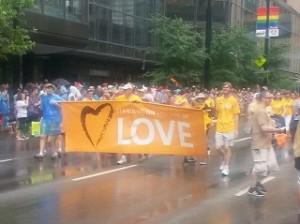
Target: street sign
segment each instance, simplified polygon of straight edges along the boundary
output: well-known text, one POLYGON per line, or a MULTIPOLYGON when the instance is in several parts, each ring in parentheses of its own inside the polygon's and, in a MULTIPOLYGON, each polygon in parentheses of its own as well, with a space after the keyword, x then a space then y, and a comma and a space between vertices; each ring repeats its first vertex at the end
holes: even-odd
POLYGON ((261 68, 267 61, 265 57, 263 56, 259 56, 261 57, 258 57, 255 61, 256 66, 259 68, 261 68))
MULTIPOLYGON (((278 37, 279 35, 279 30, 277 27, 276 29, 272 28, 273 29, 269 29, 269 37, 278 37)), ((265 37, 266 35, 266 30, 256 30, 256 37, 265 37)))
MULTIPOLYGON (((267 9, 264 7, 259 7, 261 8, 257 8, 257 12, 256 31, 256 36, 259 37, 264 37, 266 36, 267 22, 267 9)), ((269 14, 269 37, 278 37, 279 35, 279 25, 278 27, 279 19, 279 7, 272 6, 274 7, 270 7, 269 14)))

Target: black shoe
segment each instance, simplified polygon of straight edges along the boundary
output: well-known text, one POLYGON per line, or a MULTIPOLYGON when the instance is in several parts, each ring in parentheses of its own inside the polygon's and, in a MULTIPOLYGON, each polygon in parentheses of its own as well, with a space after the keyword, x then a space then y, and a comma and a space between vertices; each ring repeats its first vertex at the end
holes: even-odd
POLYGON ((248 194, 258 197, 264 197, 265 196, 262 192, 257 189, 257 187, 252 187, 248 190, 248 194))
POLYGON ((263 193, 267 193, 267 191, 263 185, 259 182, 256 184, 256 187, 259 191, 263 193))

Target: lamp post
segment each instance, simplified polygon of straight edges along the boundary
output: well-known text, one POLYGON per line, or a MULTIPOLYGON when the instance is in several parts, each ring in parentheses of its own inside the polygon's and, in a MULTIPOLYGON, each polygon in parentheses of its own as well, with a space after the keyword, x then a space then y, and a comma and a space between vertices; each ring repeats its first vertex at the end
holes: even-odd
POLYGON ((211 64, 209 56, 210 56, 211 50, 212 31, 212 8, 211 1, 213 0, 207 0, 206 14, 206 18, 205 37, 205 51, 207 55, 207 58, 205 59, 204 70, 204 78, 203 80, 205 89, 210 87, 210 81, 211 75, 210 70, 211 64))

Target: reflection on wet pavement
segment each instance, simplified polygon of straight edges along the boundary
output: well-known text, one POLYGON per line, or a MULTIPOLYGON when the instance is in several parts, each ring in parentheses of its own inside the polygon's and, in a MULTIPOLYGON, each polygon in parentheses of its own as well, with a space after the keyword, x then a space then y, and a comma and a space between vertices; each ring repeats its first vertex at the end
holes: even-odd
MULTIPOLYGON (((213 153, 207 166, 184 164, 182 157, 168 156, 154 156, 134 168, 82 181, 74 182, 72 178, 106 170, 116 169, 116 156, 108 154, 93 153, 87 154, 69 154, 60 159, 53 161, 49 158, 39 161, 32 158, 38 147, 38 139, 33 139, 26 142, 15 142, 13 138, 0 136, 0 143, 3 147, 0 154, 0 161, 9 158, 17 158, 11 162, 0 163, 0 224, 8 223, 37 224, 44 223, 55 224, 80 223, 94 224, 116 223, 124 224, 161 223, 165 224, 170 223, 232 224, 291 223, 291 218, 294 214, 294 222, 297 218, 292 211, 279 217, 285 222, 276 222, 274 217, 278 217, 279 212, 295 202, 295 198, 291 195, 278 197, 278 192, 286 186, 278 184, 275 193, 268 193, 265 201, 245 196, 240 198, 232 196, 248 181, 248 174, 251 166, 250 155, 247 144, 242 145, 235 151, 232 161, 232 175, 223 179, 218 170, 218 157, 213 153), (287 201, 282 203, 282 197, 287 201)), ((282 177, 285 183, 291 180, 290 174, 282 177)), ((139 158, 132 156, 132 162, 136 164, 139 158)), ((291 167, 285 167, 288 171, 291 167)))

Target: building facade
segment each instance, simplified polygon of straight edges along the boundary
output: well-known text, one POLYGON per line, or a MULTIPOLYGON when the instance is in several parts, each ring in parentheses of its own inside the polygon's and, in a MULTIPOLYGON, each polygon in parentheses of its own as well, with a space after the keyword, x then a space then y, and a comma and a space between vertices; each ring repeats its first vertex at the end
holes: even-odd
MULTIPOLYGON (((28 27, 33 30, 31 34, 36 44, 33 51, 21 58, 12 58, 9 63, 4 63, 1 67, 1 82, 8 81, 12 83, 36 81, 46 78, 50 80, 59 77, 64 77, 71 80, 82 80, 92 83, 108 81, 126 81, 143 79, 142 75, 154 64, 147 51, 155 45, 155 38, 151 31, 151 16, 159 14, 174 17, 181 17, 204 31, 206 16, 207 0, 35 0, 35 6, 26 13, 28 27)), ((230 26, 242 26, 246 28, 254 39, 255 36, 256 8, 265 4, 265 0, 212 0, 213 24, 214 29, 230 26)), ((299 58, 298 54, 299 36, 299 16, 294 9, 287 4, 279 0, 274 0, 271 4, 279 4, 281 8, 280 17, 283 33, 276 41, 289 41, 292 47, 288 53, 289 65, 284 69, 299 73, 299 58)))

